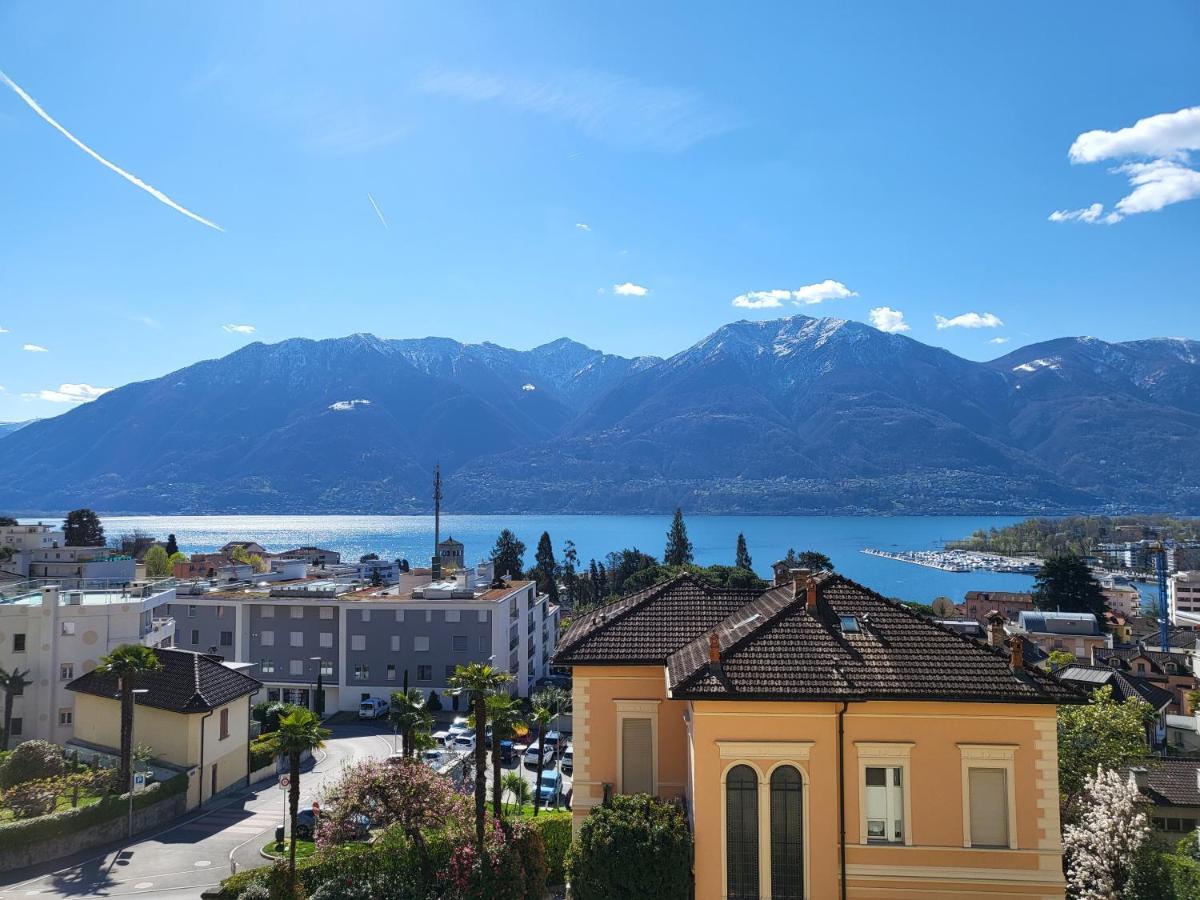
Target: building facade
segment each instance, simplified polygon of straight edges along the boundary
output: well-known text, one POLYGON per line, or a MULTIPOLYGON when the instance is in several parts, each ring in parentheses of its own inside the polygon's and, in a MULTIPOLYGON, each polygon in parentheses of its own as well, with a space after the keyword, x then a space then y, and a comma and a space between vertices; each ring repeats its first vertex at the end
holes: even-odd
POLYGON ((976 898, 982 895, 1057 899, 1064 896, 1057 782, 1056 704, 1082 699, 1048 674, 1024 667, 1018 640, 1007 654, 950 632, 840 576, 797 572, 795 581, 763 591, 720 590, 683 576, 598 609, 575 621, 562 636, 556 664, 573 668, 575 766, 573 808, 576 825, 609 793, 647 793, 680 802, 690 818, 695 842, 695 897, 699 900, 734 898, 976 898))
POLYGON ((1200 571, 1186 571, 1177 573, 1168 579, 1168 615, 1173 624, 1195 627, 1200 626, 1200 571))
POLYGON ((154 647, 171 647, 175 634, 175 624, 167 611, 175 596, 174 581, 136 583, 126 588, 97 587, 66 590, 56 586, 17 586, 0 595, 0 665, 8 671, 28 671, 32 684, 14 699, 14 716, 9 744, 38 737, 60 744, 73 737, 76 695, 67 689, 71 681, 95 668, 101 658, 119 645, 131 643, 154 647))

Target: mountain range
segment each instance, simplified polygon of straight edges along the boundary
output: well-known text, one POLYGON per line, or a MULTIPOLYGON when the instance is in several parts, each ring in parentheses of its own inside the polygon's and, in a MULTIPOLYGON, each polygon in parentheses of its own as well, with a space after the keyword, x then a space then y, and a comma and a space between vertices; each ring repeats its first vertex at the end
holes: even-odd
POLYGON ((33 422, 0 438, 0 512, 49 513, 86 504, 109 513, 412 513, 429 511, 432 468, 442 464, 447 508, 456 512, 663 512, 679 504, 689 511, 719 513, 1010 513, 1140 510, 1200 512, 1200 480, 1194 463, 1200 443, 1200 343, 1179 338, 1110 343, 1091 338, 1063 338, 1025 347, 988 362, 969 361, 939 348, 847 320, 795 316, 776 320, 733 322, 669 359, 612 356, 565 338, 525 351, 439 338, 385 340, 364 333, 336 339, 254 343, 224 357, 114 390, 58 417, 33 422))

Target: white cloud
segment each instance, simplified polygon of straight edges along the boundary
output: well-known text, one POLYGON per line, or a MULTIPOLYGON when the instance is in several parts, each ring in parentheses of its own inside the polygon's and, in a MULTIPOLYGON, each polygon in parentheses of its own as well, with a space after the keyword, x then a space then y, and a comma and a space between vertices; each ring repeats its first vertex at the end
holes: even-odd
POLYGON ((909 331, 910 327, 904 320, 904 313, 900 311, 884 306, 871 309, 869 314, 871 324, 881 331, 888 333, 899 333, 909 331))
POLYGON ((613 285, 613 293, 624 296, 644 296, 648 293, 648 289, 643 286, 629 282, 613 285))
POLYGON ((521 390, 524 392, 532 392, 536 391, 536 386, 531 383, 527 383, 522 386, 521 390))
POLYGON ((256 332, 256 327, 248 324, 225 324, 221 326, 223 330, 229 333, 246 334, 252 334, 256 332))
POLYGON ((15 92, 36 114, 80 149, 104 166, 176 211, 202 224, 219 231, 224 231, 220 226, 185 208, 160 191, 101 156, 73 135, 53 118, 28 94, 0 70, 0 80, 15 92))
POLYGON ((690 90, 645 84, 631 77, 586 70, 572 70, 541 78, 493 75, 469 71, 444 70, 427 72, 414 84, 418 92, 475 103, 493 103, 529 113, 549 116, 569 123, 588 136, 624 148, 651 150, 670 153, 680 152, 708 138, 734 128, 738 124, 733 116, 710 105, 702 96, 690 90))
POLYGON ((112 390, 112 387, 97 387, 84 383, 75 384, 69 383, 62 383, 57 390, 46 389, 36 393, 22 395, 27 399, 39 399, 50 402, 61 403, 85 403, 93 400, 112 390))
POLYGON ((386 231, 390 229, 378 205, 370 192, 367 192, 367 196, 369 201, 381 223, 384 227, 386 231))
POLYGON ((1010 338, 1004 337, 999 336, 992 338, 987 342, 990 344, 997 345, 1001 345, 1009 342, 1010 338))
POLYGON ((1139 120, 1134 125, 1114 131, 1094 130, 1079 135, 1069 149, 1071 163, 1082 164, 1137 155, 1164 158, 1173 158, 1186 151, 1200 149, 1200 105, 1170 113, 1163 113, 1139 120))
POLYGON ((822 282, 803 286, 793 292, 793 300, 798 305, 802 304, 809 305, 822 303, 828 300, 843 299, 857 296, 857 294, 846 287, 843 283, 829 279, 822 282))
POLYGON ((1139 158, 1115 166, 1108 171, 1126 178, 1132 191, 1116 203, 1114 209, 1104 214, 1104 205, 1096 202, 1083 209, 1054 211, 1048 218, 1054 222, 1076 221, 1091 224, 1116 224, 1131 215, 1157 211, 1171 205, 1200 197, 1200 172, 1191 165, 1190 151, 1200 150, 1200 106, 1141 119, 1131 126, 1114 131, 1094 130, 1079 135, 1070 147, 1069 157, 1072 164, 1086 164, 1109 160, 1139 158))
POLYGON ((29 343, 25 343, 22 348, 24 351, 31 352, 48 352, 48 349, 40 345, 29 343))
POLYGON ((0 334, 10 333, 9 332, 9 330, 3 327, 0 327, 0 334))
POLYGON ((579 230, 587 232, 591 230, 590 226, 586 223, 575 223, 575 228, 579 230))
POLYGON ((782 301, 792 298, 792 291, 783 289, 762 291, 754 291, 734 297, 731 306, 748 309, 775 308, 782 306, 782 301))
POLYGON ((790 299, 795 305, 814 305, 830 300, 856 297, 857 293, 852 291, 840 282, 829 279, 822 282, 803 286, 794 290, 780 289, 747 292, 734 298, 732 302, 733 307, 751 309, 776 308, 782 306, 783 301, 790 299))
POLYGON ((938 330, 958 327, 974 329, 1002 327, 1004 322, 991 312, 983 313, 969 312, 948 318, 939 315, 935 315, 936 326, 938 330))

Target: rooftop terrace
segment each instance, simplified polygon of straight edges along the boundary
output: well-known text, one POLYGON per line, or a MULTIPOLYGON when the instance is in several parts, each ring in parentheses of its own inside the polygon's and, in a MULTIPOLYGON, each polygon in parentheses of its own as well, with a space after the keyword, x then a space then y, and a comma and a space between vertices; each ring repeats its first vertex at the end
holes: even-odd
POLYGON ((41 605, 43 588, 56 588, 58 593, 58 605, 63 606, 84 605, 88 606, 127 603, 133 600, 149 599, 175 589, 178 584, 173 577, 128 583, 118 582, 103 579, 33 580, 0 584, 0 607, 22 605, 41 605))

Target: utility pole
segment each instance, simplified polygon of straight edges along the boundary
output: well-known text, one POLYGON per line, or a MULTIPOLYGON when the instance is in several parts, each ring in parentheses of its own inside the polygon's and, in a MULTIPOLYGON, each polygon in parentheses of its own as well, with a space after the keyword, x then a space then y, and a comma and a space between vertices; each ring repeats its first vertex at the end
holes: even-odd
POLYGON ((435 543, 432 558, 432 577, 435 582, 441 579, 440 534, 440 507, 442 499, 442 484, 439 463, 435 467, 434 490, 433 494, 435 517, 435 543))

